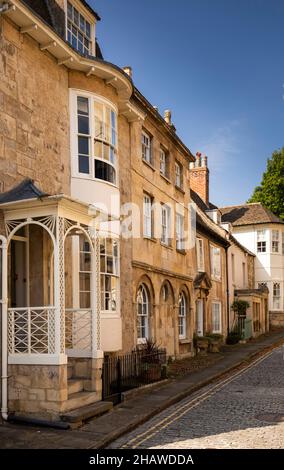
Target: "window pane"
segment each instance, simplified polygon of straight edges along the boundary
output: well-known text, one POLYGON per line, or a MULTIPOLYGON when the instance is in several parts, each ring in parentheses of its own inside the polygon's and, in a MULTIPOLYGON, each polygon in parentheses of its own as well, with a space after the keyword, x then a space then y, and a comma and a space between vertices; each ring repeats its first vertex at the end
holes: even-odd
POLYGON ((72 34, 72 45, 74 49, 77 49, 77 39, 76 35, 72 34))
POLYGON ((89 157, 85 156, 79 155, 79 171, 80 173, 89 174, 89 157))
POLYGON ((80 287, 80 291, 90 291, 90 274, 88 273, 80 273, 79 275, 80 287))
POLYGON ((78 153, 82 155, 89 155, 89 138, 85 137, 78 137, 78 153))
POLYGON ((80 308, 90 308, 90 293, 88 292, 80 292, 80 308))
POLYGON ((103 158, 102 145, 103 145, 102 142, 96 141, 95 140, 94 147, 94 153, 95 157, 99 158, 103 158))
POLYGON ((91 35, 91 28, 90 24, 86 21, 86 34, 90 39, 91 35))
POLYGON ((95 177, 115 184, 115 172, 114 168, 105 162, 97 160, 95 162, 95 177))
POLYGON ((88 115, 89 113, 89 111, 88 98, 84 97, 78 97, 77 100, 77 104, 78 112, 79 114, 88 115))
POLYGON ((100 259, 100 271, 103 273, 107 272, 106 271, 105 256, 101 256, 100 259))
POLYGON ((81 134, 89 134, 89 118, 86 116, 80 116, 79 114, 78 119, 78 132, 81 134))
POLYGON ((79 26, 79 13, 74 7, 74 23, 79 26))
POLYGON ((69 1, 67 4, 67 14, 68 18, 72 20, 73 18, 73 8, 71 4, 70 3, 69 1))
POLYGON ((85 21, 84 17, 80 14, 80 28, 84 33, 85 31, 85 21))
POLYGON ((80 271, 91 271, 91 254, 89 253, 80 253, 80 271))

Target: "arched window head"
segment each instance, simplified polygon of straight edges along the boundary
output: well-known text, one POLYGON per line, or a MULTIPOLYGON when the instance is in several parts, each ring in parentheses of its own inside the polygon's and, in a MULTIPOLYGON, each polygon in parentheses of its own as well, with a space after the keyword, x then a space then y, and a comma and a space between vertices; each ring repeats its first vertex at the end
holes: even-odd
POLYGON ((149 337, 149 322, 150 302, 150 298, 148 290, 145 284, 141 284, 138 290, 137 295, 137 342, 142 343, 146 341, 149 337))
POLYGON ((186 337, 186 319, 187 307, 187 303, 185 294, 182 291, 179 296, 178 305, 178 316, 179 334, 179 338, 181 339, 185 339, 186 337))

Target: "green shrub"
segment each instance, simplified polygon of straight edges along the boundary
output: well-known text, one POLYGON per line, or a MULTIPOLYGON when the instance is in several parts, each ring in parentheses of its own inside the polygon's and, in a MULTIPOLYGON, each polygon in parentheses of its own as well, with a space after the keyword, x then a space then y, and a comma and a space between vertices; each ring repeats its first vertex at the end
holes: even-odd
POLYGON ((242 338, 242 337, 239 333, 235 332, 231 332, 227 337, 226 342, 228 344, 237 344, 242 338))

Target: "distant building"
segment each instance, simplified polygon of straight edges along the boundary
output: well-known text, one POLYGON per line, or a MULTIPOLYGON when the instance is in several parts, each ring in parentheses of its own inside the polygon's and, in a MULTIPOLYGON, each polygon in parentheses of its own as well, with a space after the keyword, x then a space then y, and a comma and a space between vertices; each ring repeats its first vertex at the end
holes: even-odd
POLYGON ((255 289, 267 287, 269 291, 269 314, 270 324, 276 326, 284 326, 284 222, 261 204, 259 203, 252 203, 243 205, 226 207, 220 208, 222 219, 222 225, 227 228, 242 245, 255 255, 255 289))

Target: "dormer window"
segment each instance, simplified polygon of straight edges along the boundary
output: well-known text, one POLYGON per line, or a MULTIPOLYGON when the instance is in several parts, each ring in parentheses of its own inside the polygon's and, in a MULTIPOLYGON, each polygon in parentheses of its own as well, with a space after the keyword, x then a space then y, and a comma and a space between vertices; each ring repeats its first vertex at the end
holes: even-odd
POLYGON ((94 40, 93 42, 94 35, 93 33, 94 25, 90 23, 85 16, 74 7, 73 4, 68 1, 67 4, 67 40, 72 46, 75 49, 80 53, 86 55, 95 55, 94 46, 94 40))

